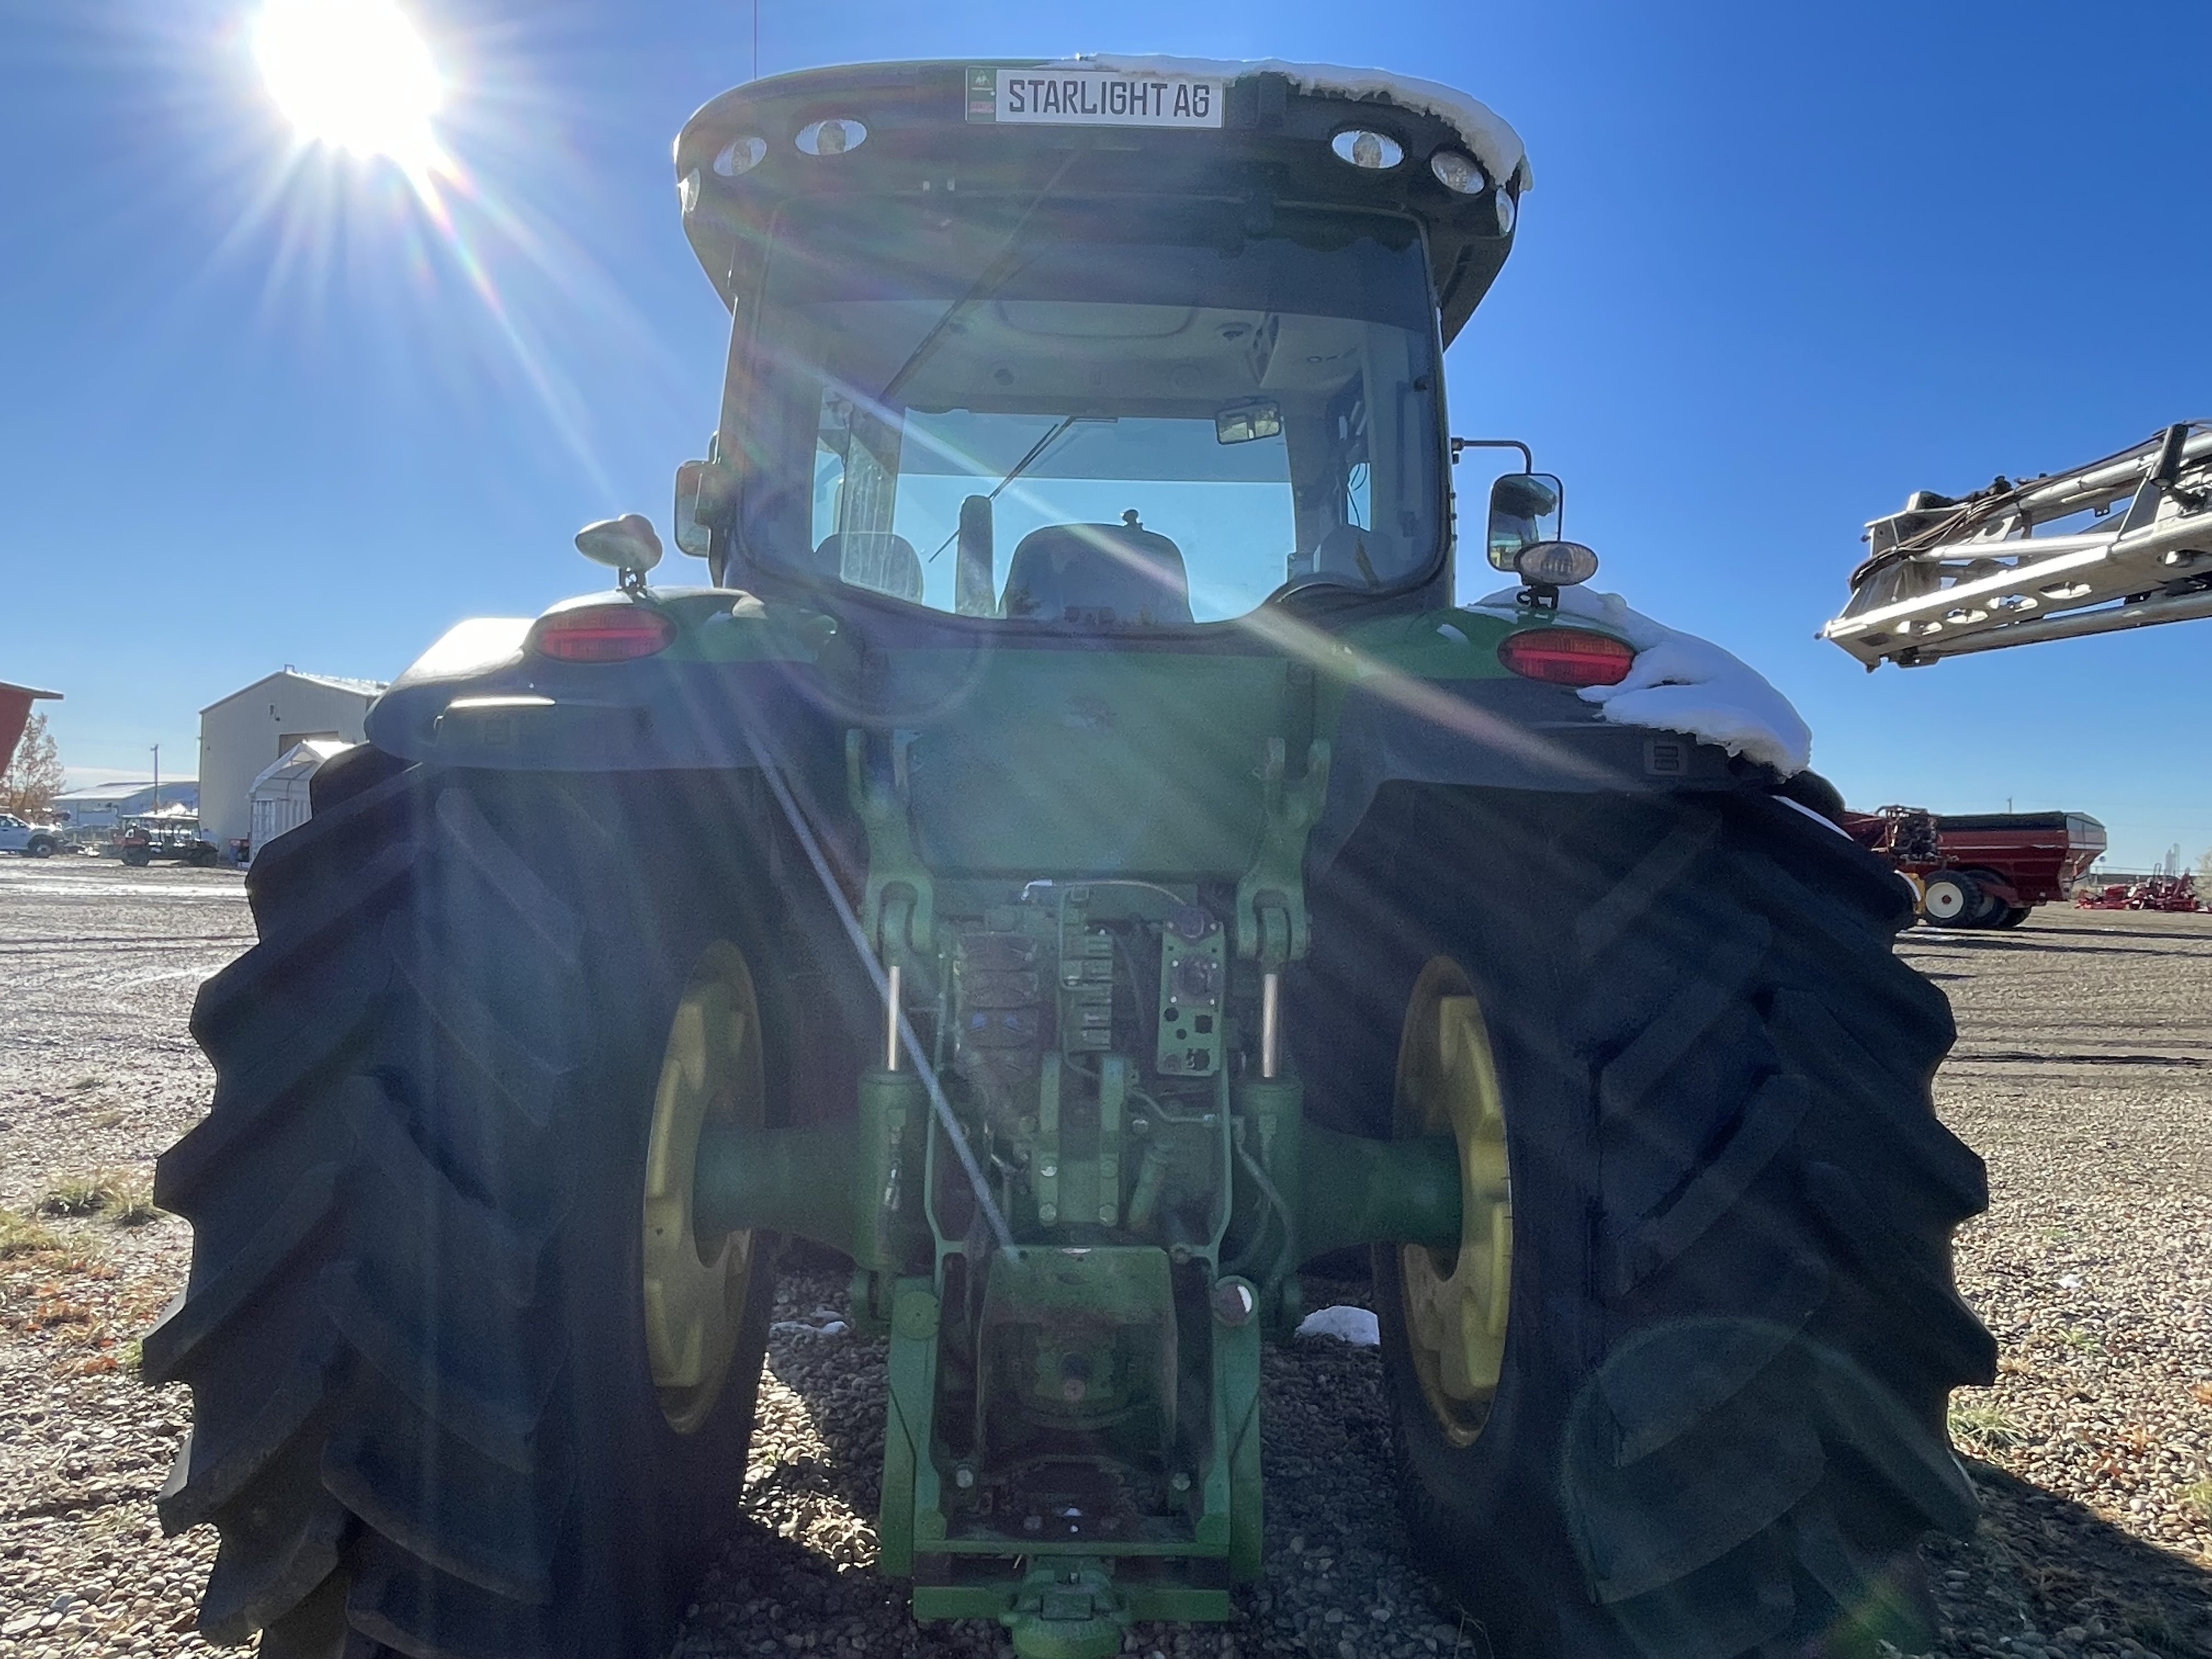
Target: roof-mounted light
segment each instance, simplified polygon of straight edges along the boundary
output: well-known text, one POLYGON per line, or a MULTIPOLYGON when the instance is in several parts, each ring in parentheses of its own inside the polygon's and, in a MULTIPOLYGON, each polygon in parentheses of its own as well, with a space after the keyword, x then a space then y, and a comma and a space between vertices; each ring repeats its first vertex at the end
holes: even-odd
POLYGON ((1479 195, 1489 188, 1490 181, 1483 168, 1471 158, 1455 149, 1438 150, 1431 158, 1430 169, 1437 180, 1451 191, 1464 195, 1479 195))
POLYGON ((735 178, 748 173, 759 165, 767 155, 768 146, 765 139, 755 135, 744 135, 732 139, 716 154, 712 164, 715 173, 726 178, 735 178))
POLYGON ((1493 207, 1496 216, 1498 235, 1510 234, 1516 223, 1516 200, 1504 186, 1499 186, 1493 193, 1493 207))
POLYGON ((1341 160, 1352 166, 1365 170, 1386 171, 1399 165, 1404 160, 1404 148, 1395 139, 1381 132, 1363 129, 1351 129, 1338 132, 1330 141, 1331 150, 1341 160))
POLYGON ((797 134, 794 142, 799 151, 809 155, 831 156, 844 154, 862 145, 867 136, 867 129, 862 122, 850 118, 834 118, 811 123, 797 134))

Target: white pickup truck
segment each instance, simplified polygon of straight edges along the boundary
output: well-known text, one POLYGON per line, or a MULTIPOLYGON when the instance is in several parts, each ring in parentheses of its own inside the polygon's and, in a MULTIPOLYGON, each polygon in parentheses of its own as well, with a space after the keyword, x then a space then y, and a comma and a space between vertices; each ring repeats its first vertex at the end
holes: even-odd
POLYGON ((33 858, 46 858, 60 849, 63 844, 60 835, 51 827, 33 825, 9 814, 0 813, 0 852, 19 853, 33 858))

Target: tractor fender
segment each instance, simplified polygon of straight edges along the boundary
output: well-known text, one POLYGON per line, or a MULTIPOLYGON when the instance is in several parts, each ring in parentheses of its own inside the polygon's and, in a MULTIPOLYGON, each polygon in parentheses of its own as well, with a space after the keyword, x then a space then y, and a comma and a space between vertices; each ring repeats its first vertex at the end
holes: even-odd
POLYGON ((1405 784, 1559 793, 1774 792, 1783 782, 1778 772, 1686 734, 1608 722, 1601 708, 1580 699, 1571 687, 1518 678, 1413 680, 1385 676, 1347 689, 1336 721, 1328 796, 1307 843, 1308 868, 1316 874, 1335 858, 1387 785, 1405 784))
MULTIPOLYGON (((653 603, 678 615, 684 626, 684 649, 629 662, 586 663, 554 661, 526 648, 537 618, 475 617, 452 627, 378 698, 366 719, 366 736, 379 748, 406 760, 499 770, 592 772, 751 769, 761 763, 750 732, 792 732, 807 723, 810 702, 793 670, 809 656, 747 596, 712 590, 676 590, 655 595, 653 603)), ((567 604, 604 604, 604 593, 567 604)))

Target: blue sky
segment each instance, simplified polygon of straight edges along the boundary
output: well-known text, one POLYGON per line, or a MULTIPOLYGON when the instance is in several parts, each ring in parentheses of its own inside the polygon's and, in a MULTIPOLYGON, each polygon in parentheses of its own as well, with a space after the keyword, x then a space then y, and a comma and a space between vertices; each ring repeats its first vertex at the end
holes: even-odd
MULTIPOLYGON (((1900 799, 1952 811, 2073 807, 2105 818, 2120 864, 2212 848, 2212 623, 2191 623, 1869 676, 1813 632, 1842 602, 1862 524, 1906 495, 2069 466, 2212 409, 2212 342, 2191 300, 2212 248, 2197 168, 2212 10, 2167 8, 2148 33, 2055 4, 1492 4, 1465 0, 1209 9, 1142 0, 1057 5, 764 3, 758 28, 765 71, 852 58, 1149 51, 1379 64, 1465 86, 1520 128, 1536 173, 1513 262, 1451 355, 1455 429, 1524 436, 1568 483, 1570 530, 1605 556, 1600 586, 1746 657, 1793 697, 1816 732, 1815 763, 1863 806, 1900 799)), ((653 1, 410 0, 453 89, 443 138, 471 180, 447 233, 428 220, 389 167, 295 155, 246 49, 252 0, 0 0, 0 473, 11 520, 0 539, 0 678, 49 684, 62 756, 79 779, 139 773, 157 741, 167 771, 195 750, 198 708, 278 665, 388 678, 456 618, 525 612, 598 583, 568 544, 580 523, 631 508, 665 523, 669 475, 712 425, 724 319, 680 235, 666 156, 684 116, 752 69, 750 6, 653 1)))

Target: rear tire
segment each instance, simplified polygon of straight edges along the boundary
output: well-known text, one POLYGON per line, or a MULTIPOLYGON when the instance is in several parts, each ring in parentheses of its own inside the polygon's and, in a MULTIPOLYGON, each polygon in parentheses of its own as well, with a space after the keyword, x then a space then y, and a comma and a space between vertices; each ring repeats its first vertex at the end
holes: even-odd
POLYGON ((1997 927, 2008 930, 2019 927, 2031 915, 2033 906, 2011 906, 1992 924, 1997 927))
MULTIPOLYGON (((217 1072, 212 1110, 159 1164, 159 1201, 191 1219, 196 1238, 189 1289, 143 1346, 148 1376, 192 1384, 195 1425, 160 1501, 170 1530, 212 1521, 222 1547, 202 1603, 200 1627, 222 1644, 261 1631, 264 1659, 653 1655, 662 1650, 719 1540, 736 1521, 770 1300, 771 1239, 757 1239, 742 1275, 732 1358, 716 1394, 672 1428, 647 1347, 642 1264, 648 1139, 672 1020, 692 968, 719 939, 763 949, 770 885, 740 841, 719 780, 622 782, 441 773, 355 750, 307 823, 263 851, 246 878, 262 942, 203 988, 192 1026, 217 1072)), ((782 1027, 763 971, 765 1099, 778 1099, 782 1027)))
POLYGON ((1952 1289, 1950 1234, 1987 1201, 1983 1165, 1932 1116, 1927 1081, 1954 1035, 1942 994, 1890 953, 1906 898, 1888 868, 1787 808, 1763 799, 1584 800, 1407 791, 1387 796, 1316 895, 1305 1061, 1319 1096, 1368 1099, 1367 1133, 1389 1133, 1370 1080, 1395 1066, 1396 1026, 1438 956, 1455 964, 1480 1002, 1504 1106, 1510 1173, 1510 1303, 1495 1395, 1479 1413, 1438 1413, 1397 1246, 1374 1252, 1384 1370, 1409 1533, 1440 1585, 1483 1626, 1496 1653, 1526 1659, 1719 1659, 1757 1653, 1871 1653, 1879 1639, 1922 1652, 1933 1632, 1914 1545, 1928 1529, 1970 1530, 1977 1504, 1944 1437, 1948 1390, 1993 1376, 1994 1345, 1952 1289))
POLYGON ((27 851, 31 858, 42 860, 51 857, 56 850, 56 843, 52 839, 46 837, 36 837, 27 844, 27 851))

